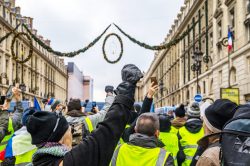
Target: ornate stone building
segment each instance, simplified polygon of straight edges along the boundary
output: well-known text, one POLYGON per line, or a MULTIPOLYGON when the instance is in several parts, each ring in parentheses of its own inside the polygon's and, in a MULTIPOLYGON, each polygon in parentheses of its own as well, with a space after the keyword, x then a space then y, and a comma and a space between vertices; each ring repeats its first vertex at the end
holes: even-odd
MULTIPOLYGON (((12 58, 11 49, 10 49, 12 41, 14 35, 11 35, 8 39, 3 41, 0 45, 0 92, 6 91, 9 85, 24 84, 26 85, 26 90, 24 93, 23 98, 32 101, 35 95, 40 101, 44 97, 54 97, 63 101, 67 100, 67 71, 64 65, 64 60, 48 52, 44 49, 38 45, 38 43, 33 40, 33 46, 34 46, 32 58, 27 62, 22 65, 18 63, 12 58)), ((11 0, 7 1, 0 0, 0 37, 4 36, 4 35, 12 30, 21 22, 25 23, 33 33, 49 46, 51 41, 43 39, 43 37, 37 34, 37 30, 33 29, 33 18, 21 16, 20 8, 15 6, 15 0, 11 0)), ((15 53, 19 59, 25 58, 28 56, 29 48, 27 37, 21 36, 15 41, 14 46, 15 53)), ((19 25, 18 32, 25 32, 25 29, 19 25)))
POLYGON ((136 101, 142 101, 150 82, 150 77, 155 76, 159 80, 160 88, 155 101, 156 107, 167 105, 177 105, 181 103, 187 104, 193 101, 193 97, 197 92, 201 93, 204 97, 209 97, 215 99, 220 98, 220 88, 225 88, 230 87, 235 88, 239 88, 240 96, 240 103, 244 103, 250 99, 250 12, 250 7, 249 0, 185 0, 184 4, 181 8, 164 42, 168 42, 175 39, 178 36, 190 28, 189 34, 177 44, 171 48, 157 52, 153 61, 143 80, 137 86, 136 101), (233 49, 229 57, 227 48, 222 41, 228 34, 228 27, 230 27, 234 35, 233 49), (197 52, 197 49, 202 52, 201 68, 195 72, 191 70, 195 62, 193 54, 197 52), (197 82, 197 72, 198 74, 198 85, 197 82))

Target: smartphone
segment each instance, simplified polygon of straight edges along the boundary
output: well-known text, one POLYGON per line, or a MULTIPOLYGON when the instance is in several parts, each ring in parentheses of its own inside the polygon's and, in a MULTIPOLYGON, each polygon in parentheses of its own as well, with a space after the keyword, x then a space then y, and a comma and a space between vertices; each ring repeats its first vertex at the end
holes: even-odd
POLYGON ((5 96, 1 96, 0 101, 0 105, 3 105, 5 101, 5 96))
POLYGON ((151 77, 151 83, 153 83, 153 86, 158 85, 158 81, 157 81, 156 77, 151 77))
POLYGON ((13 96, 13 91, 12 91, 14 87, 13 85, 10 85, 8 89, 5 97, 7 97, 5 98, 11 100, 13 96))
POLYGON ((93 101, 92 104, 92 108, 96 107, 96 102, 93 101))

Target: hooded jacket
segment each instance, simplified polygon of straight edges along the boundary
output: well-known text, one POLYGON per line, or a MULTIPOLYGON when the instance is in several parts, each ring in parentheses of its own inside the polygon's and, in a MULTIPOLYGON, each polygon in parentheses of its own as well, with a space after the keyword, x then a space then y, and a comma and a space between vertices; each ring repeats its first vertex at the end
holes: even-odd
POLYGON ((97 127, 88 137, 84 139, 82 143, 76 146, 70 151, 66 153, 64 157, 57 157, 52 155, 46 154, 42 156, 36 156, 36 160, 33 160, 33 166, 58 166, 62 160, 64 166, 108 166, 111 159, 115 148, 127 123, 130 115, 130 111, 133 106, 133 101, 129 98, 125 96, 121 95, 117 95, 112 105, 106 115, 104 121, 98 124, 97 127))
MULTIPOLYGON (((199 132, 203 126, 203 122, 198 118, 189 118, 186 122, 186 124, 184 126, 189 132, 194 133, 194 134, 199 132)), ((183 149, 180 143, 180 141, 182 138, 179 133, 179 131, 177 134, 179 142, 179 151, 177 155, 177 157, 178 165, 180 165, 183 161, 184 163, 184 161, 186 157, 183 151, 183 149)))

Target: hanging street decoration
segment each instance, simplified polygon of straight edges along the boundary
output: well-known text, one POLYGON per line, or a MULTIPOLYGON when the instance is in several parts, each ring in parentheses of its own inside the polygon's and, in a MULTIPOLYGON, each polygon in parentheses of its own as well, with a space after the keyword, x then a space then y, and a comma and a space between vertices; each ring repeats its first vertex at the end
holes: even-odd
POLYGON ((102 48, 103 53, 104 57, 105 60, 109 63, 114 64, 118 62, 119 62, 122 57, 123 51, 123 43, 121 38, 118 34, 114 33, 110 33, 112 34, 109 34, 105 37, 102 48), (108 59, 106 54, 105 47, 107 40, 112 36, 113 36, 117 38, 120 44, 121 51, 120 52, 119 57, 115 60, 113 61, 108 59))
POLYGON ((32 57, 33 51, 33 45, 31 37, 26 33, 22 32, 16 34, 15 35, 12 41, 11 47, 11 51, 13 59, 15 59, 17 63, 23 64, 24 63, 28 61, 30 61, 28 60, 32 57), (14 46, 16 39, 21 35, 22 35, 26 36, 29 42, 29 46, 30 48, 29 53, 27 58, 20 60, 19 60, 17 55, 15 54, 14 50, 14 46))
MULTIPOLYGON (((61 57, 75 57, 75 56, 85 52, 99 41, 111 26, 111 24, 98 36, 90 43, 85 47, 72 52, 68 52, 66 53, 58 51, 53 50, 50 46, 47 45, 35 35, 31 32, 27 25, 23 24, 18 24, 14 29, 1 38, 0 39, 0 43, 7 39, 11 34, 15 34, 12 40, 11 48, 11 52, 14 60, 15 59, 18 63, 24 63, 28 61, 32 56, 33 52, 33 48, 32 39, 36 42, 43 48, 49 52, 61 57), (14 45, 15 41, 20 35, 22 35, 26 36, 29 42, 30 48, 28 57, 24 59, 20 60, 18 58, 15 53, 14 49, 14 45), (25 32, 18 33, 16 32, 20 25, 23 26, 27 33, 25 32)), ((104 58, 107 62, 113 64, 119 62, 122 57, 123 53, 123 43, 121 37, 115 33, 111 33, 106 36, 103 43, 102 50, 104 58), (116 60, 113 60, 113 61, 108 58, 105 50, 105 46, 107 41, 111 36, 113 36, 117 38, 120 44, 121 50, 119 56, 116 60)), ((188 35, 191 30, 194 29, 198 21, 197 21, 189 28, 180 35, 176 37, 172 40, 167 43, 165 43, 162 45, 151 46, 132 37, 124 31, 117 25, 113 24, 119 31, 131 41, 136 44, 146 49, 155 50, 159 50, 168 49, 173 46, 175 45, 188 35)))

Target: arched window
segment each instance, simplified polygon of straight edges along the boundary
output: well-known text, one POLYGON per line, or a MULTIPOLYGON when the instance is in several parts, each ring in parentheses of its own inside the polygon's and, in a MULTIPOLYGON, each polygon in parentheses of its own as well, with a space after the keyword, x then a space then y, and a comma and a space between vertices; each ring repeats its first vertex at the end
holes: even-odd
POLYGON ((236 68, 234 67, 232 67, 230 71, 230 81, 231 85, 235 84, 237 81, 236 72, 236 68))

